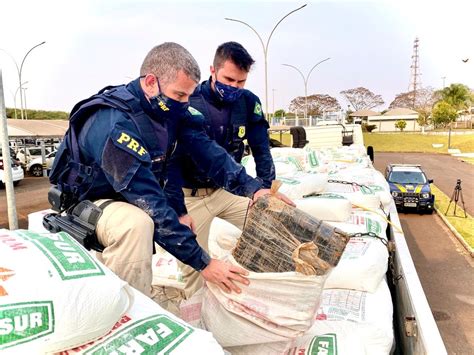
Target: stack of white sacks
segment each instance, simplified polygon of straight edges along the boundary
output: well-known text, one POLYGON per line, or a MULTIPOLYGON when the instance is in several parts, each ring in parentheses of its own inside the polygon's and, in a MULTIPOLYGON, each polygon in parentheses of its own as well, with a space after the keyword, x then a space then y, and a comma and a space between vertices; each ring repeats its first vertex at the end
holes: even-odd
MULTIPOLYGON (((150 344, 166 344, 164 350, 172 349, 178 353, 194 352, 219 353, 220 349, 210 334, 197 328, 212 330, 216 339, 230 354, 309 354, 313 353, 364 354, 389 354, 393 343, 392 315, 393 311, 391 298, 385 277, 388 261, 388 250, 381 241, 373 237, 364 236, 351 238, 338 265, 326 276, 316 282, 296 273, 283 273, 270 280, 270 288, 244 293, 223 297, 214 289, 206 287, 181 305, 181 316, 184 321, 165 311, 144 296, 115 280, 117 302, 111 304, 109 295, 107 299, 109 309, 114 304, 114 317, 100 329, 94 329, 103 325, 92 316, 99 314, 101 320, 108 318, 94 308, 90 308, 91 319, 96 325, 88 339, 78 339, 77 345, 94 340, 115 322, 112 331, 99 341, 78 347, 65 353, 87 353, 101 350, 102 345, 115 349, 116 353, 147 351, 150 344), (324 286, 319 302, 297 305, 299 299, 308 299, 304 292, 324 286), (152 324, 165 324, 163 329, 154 329, 152 324), (170 343, 162 337, 168 334, 170 343), (279 290, 272 293, 271 287, 279 290)), ((384 214, 391 200, 388 186, 383 176, 374 169, 362 146, 353 145, 334 149, 315 150, 309 149, 275 148, 271 150, 275 162, 277 178, 284 183, 280 190, 294 200, 298 208, 350 234, 371 232, 386 240, 387 223, 384 214)), ((217 217, 212 223, 209 242, 211 256, 222 259, 228 259, 242 231, 217 217)), ((160 248, 154 258, 154 284, 183 288, 181 273, 175 259, 160 248)), ((4 349, 24 351, 41 348, 53 352, 73 347, 71 342, 47 348, 48 344, 55 339, 53 333, 4 349)), ((249 174, 255 175, 255 163, 250 155, 242 161, 249 174)), ((250 279, 254 286, 259 284, 259 275, 251 272, 250 279)), ((17 269, 3 262, 0 267, 10 270, 17 269)), ((37 301, 44 301, 47 297, 40 292, 37 301)), ((0 297, 0 309, 5 306, 4 298, 0 297)), ((49 266, 54 281, 57 272, 49 266)), ((4 260, 0 242, 0 260, 4 260)), ((46 283, 44 289, 55 288, 46 283)), ((43 289, 36 284, 31 289, 43 289)), ((21 303, 30 300, 14 299, 21 303)), ((76 300, 80 296, 66 296, 76 300)), ((81 303, 74 301, 75 309, 81 303)), ((265 283, 270 279, 265 275, 265 283)), ((44 278, 34 282, 41 283, 44 278)), ((35 217, 30 221, 33 226, 35 217)))
MULTIPOLYGON (((391 297, 385 277, 388 263, 388 252, 386 247, 379 239, 369 236, 353 237, 348 244, 338 265, 334 268, 325 282, 320 305, 312 325, 305 333, 296 337, 287 336, 285 340, 274 338, 258 344, 240 338, 238 324, 221 324, 228 329, 233 341, 222 341, 216 337, 227 350, 234 354, 290 353, 309 354, 318 349, 326 353, 332 353, 331 349, 339 354, 389 354, 393 344, 393 329, 392 325, 393 309, 391 297)), ((362 146, 353 146, 321 150, 283 148, 275 148, 271 150, 275 162, 277 178, 284 183, 280 190, 292 198, 300 209, 350 234, 371 232, 386 240, 387 221, 384 212, 388 209, 391 199, 388 185, 382 175, 374 169, 362 146)), ((212 257, 227 258, 242 231, 224 221, 215 218, 211 228, 209 246, 212 257)), ((207 327, 209 290, 205 288, 203 292, 182 305, 182 316, 195 325, 207 327), (204 297, 203 313, 199 315, 200 303, 204 297)), ((266 318, 261 327, 272 328, 271 310, 266 309, 271 303, 272 294, 268 293, 268 304, 257 304, 256 317, 261 317, 263 309, 266 318)), ((250 155, 242 161, 249 174, 255 175, 255 163, 250 155)))
POLYGON ((5 354, 99 354, 159 353, 190 354, 199 349, 207 354, 223 354, 222 348, 209 332, 193 327, 164 309, 147 297, 128 285, 109 270, 66 233, 45 233, 39 223, 33 223, 37 214, 31 217, 31 227, 38 231, 12 231, 0 229, 0 353, 5 354))

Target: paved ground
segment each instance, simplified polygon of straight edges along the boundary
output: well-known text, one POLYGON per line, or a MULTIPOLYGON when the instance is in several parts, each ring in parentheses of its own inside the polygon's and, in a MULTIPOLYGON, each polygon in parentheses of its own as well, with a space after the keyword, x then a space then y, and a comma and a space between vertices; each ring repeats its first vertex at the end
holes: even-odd
MULTIPOLYGON (((474 216, 474 165, 462 161, 449 155, 410 153, 379 153, 375 152, 375 165, 377 169, 383 172, 388 163, 421 164, 429 179, 434 179, 434 184, 447 195, 451 197, 455 188, 457 179, 461 179, 462 194, 464 198, 466 210, 471 216, 474 216)), ((458 204, 461 205, 461 200, 458 204)), ((451 207, 449 212, 452 212, 451 207)))
POLYGON ((429 215, 407 214, 401 213, 400 218, 410 252, 425 293, 444 342, 449 354, 474 354, 474 259, 468 255, 466 251, 445 225, 438 215, 429 215))
MULTIPOLYGON (((400 214, 400 219, 412 257, 424 290, 441 334, 449 354, 474 354, 474 261, 437 215, 400 214)), ((449 156, 426 154, 410 154, 376 153, 375 162, 376 168, 383 172, 387 163, 421 163, 430 178, 434 179, 437 186, 446 194, 451 195, 458 178, 462 179, 463 193, 467 211, 472 214, 474 183, 473 179, 474 167, 449 156)))
MULTIPOLYGON (((39 178, 28 176, 26 176, 15 189, 15 194, 19 227, 26 230, 28 226, 27 218, 29 213, 50 208, 50 206, 47 200, 47 195, 50 185, 48 178, 39 178)), ((8 228, 8 220, 5 188, 0 186, 0 228, 8 228)))

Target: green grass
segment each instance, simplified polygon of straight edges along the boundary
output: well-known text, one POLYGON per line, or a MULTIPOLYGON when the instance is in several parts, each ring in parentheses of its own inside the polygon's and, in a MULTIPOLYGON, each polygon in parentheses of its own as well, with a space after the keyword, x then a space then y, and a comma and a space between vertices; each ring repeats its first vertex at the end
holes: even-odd
MULTIPOLYGON (((447 216, 445 216, 450 223, 463 238, 470 247, 474 249, 474 218, 467 213, 467 218, 464 218, 464 211, 458 204, 456 211, 457 217, 453 216, 454 208, 454 201, 450 205, 447 216)), ((450 198, 440 190, 434 185, 431 185, 432 192, 435 196, 435 207, 444 215, 449 204, 450 198)))
MULTIPOLYGON (((434 153, 440 153, 447 154, 448 140, 448 136, 436 135, 408 134, 399 133, 395 134, 364 133, 364 144, 367 146, 372 145, 376 152, 411 152, 434 153), (444 144, 443 148, 433 148, 432 143, 444 144)), ((461 150, 461 152, 474 152, 474 135, 451 135, 451 148, 456 148, 461 150)))

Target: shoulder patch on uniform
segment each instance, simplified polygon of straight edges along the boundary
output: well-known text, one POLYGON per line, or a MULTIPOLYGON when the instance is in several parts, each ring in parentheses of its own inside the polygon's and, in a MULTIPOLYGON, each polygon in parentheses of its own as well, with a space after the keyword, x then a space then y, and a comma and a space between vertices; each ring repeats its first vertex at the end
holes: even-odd
POLYGON ((189 105, 188 110, 191 114, 192 115, 202 115, 202 113, 196 109, 191 106, 190 107, 189 105))
POLYGON ((129 132, 120 128, 115 128, 111 134, 111 138, 116 146, 117 146, 128 152, 137 158, 142 161, 147 161, 151 159, 148 152, 140 141, 136 138, 129 132))
POLYGON ((262 115, 262 108, 260 103, 256 101, 254 109, 254 114, 258 115, 262 115))

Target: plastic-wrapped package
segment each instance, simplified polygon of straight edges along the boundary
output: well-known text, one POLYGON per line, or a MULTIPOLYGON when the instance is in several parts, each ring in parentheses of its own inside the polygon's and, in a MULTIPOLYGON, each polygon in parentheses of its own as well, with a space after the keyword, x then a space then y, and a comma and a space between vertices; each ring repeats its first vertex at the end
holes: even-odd
POLYGON ((242 235, 233 251, 233 256, 239 264, 251 271, 258 272, 281 272, 296 271, 308 275, 324 275, 337 264, 349 239, 347 234, 315 218, 304 212, 286 204, 272 195, 268 195, 257 200, 250 210, 247 219, 242 235))

